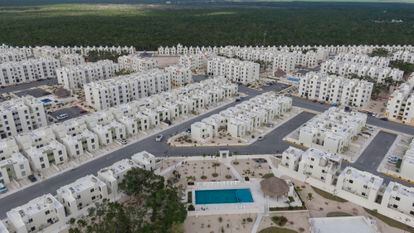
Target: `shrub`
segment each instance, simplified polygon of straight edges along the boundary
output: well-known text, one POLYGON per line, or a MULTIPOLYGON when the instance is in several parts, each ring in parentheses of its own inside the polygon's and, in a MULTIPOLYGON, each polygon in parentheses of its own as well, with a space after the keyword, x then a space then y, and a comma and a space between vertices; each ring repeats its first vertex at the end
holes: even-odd
POLYGON ((194 211, 195 209, 194 205, 192 204, 191 203, 188 207, 188 211, 194 211))
POLYGON ((282 216, 274 216, 273 218, 272 216, 272 221, 276 224, 280 226, 284 226, 288 221, 288 219, 286 217, 282 216))

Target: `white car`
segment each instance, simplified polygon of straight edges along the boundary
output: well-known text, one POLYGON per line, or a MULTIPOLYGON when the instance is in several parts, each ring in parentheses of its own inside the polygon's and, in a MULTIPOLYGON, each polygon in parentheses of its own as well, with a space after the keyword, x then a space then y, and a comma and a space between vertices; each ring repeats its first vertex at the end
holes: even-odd
POLYGON ((68 114, 64 113, 60 114, 56 117, 58 120, 62 120, 68 118, 68 114))
POLYGON ((157 135, 155 141, 159 142, 162 141, 163 137, 163 135, 161 134, 159 135, 157 135))
POLYGON ((125 145, 129 142, 125 139, 120 139, 119 142, 123 145, 125 145))

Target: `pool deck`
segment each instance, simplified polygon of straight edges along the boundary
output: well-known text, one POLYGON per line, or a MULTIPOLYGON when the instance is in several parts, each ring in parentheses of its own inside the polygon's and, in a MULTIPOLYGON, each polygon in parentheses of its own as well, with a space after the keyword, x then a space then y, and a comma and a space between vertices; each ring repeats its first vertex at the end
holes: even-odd
MULTIPOLYGON (((195 207, 195 211, 189 211, 187 215, 191 216, 208 215, 225 214, 256 213, 254 214, 267 213, 268 207, 289 207, 288 203, 289 199, 286 197, 275 199, 265 197, 261 191, 260 184, 261 179, 252 179, 249 181, 231 181, 209 182, 197 182, 187 190, 186 194, 191 191, 193 196, 192 203, 195 207), (212 190, 235 189, 250 189, 253 200, 253 202, 233 203, 207 204, 196 204, 195 190, 212 190)), ((301 206, 302 204, 298 196, 294 193, 294 197, 295 201, 290 203, 291 206, 301 206)))

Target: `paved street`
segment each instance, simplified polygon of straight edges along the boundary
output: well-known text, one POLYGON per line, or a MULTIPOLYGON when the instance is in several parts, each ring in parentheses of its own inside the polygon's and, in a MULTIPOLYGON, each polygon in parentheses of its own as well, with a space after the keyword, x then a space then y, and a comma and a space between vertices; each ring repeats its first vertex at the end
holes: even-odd
POLYGON ((0 94, 13 92, 25 90, 31 88, 40 86, 45 85, 53 85, 57 84, 57 79, 47 79, 45 80, 41 80, 33 82, 28 83, 24 83, 12 86, 8 86, 0 89, 0 94))
MULTIPOLYGON (((216 152, 220 149, 229 149, 240 154, 264 154, 281 152, 289 146, 282 141, 283 137, 313 117, 313 113, 303 112, 277 128, 265 136, 263 140, 248 146, 226 147, 204 147, 182 148, 172 148, 165 144, 166 139, 162 142, 155 142, 155 136, 150 137, 132 144, 66 172, 22 190, 4 198, 0 199, 0 218, 4 218, 7 211, 45 193, 54 193, 60 187, 88 174, 95 174, 101 168, 106 167, 123 158, 128 158, 133 154, 142 150, 146 150, 158 156, 167 156, 182 155, 189 156, 194 155, 211 154, 216 152)), ((395 139, 395 135, 387 133, 381 132, 366 149, 357 161, 355 166, 363 170, 367 170, 374 173, 374 171, 390 146, 395 139)), ((188 129, 193 122, 199 121, 208 116, 240 103, 241 102, 234 102, 227 105, 183 123, 175 126, 162 132, 165 138, 188 129)), ((368 123, 381 127, 397 131, 414 135, 414 128, 409 126, 379 120, 369 116, 368 123)), ((329 106, 319 104, 293 97, 293 104, 296 106, 309 109, 316 111, 325 111, 329 106)), ((249 96, 242 100, 244 101, 265 91, 275 90, 281 90, 285 86, 278 84, 268 87, 263 91, 259 91, 240 86, 240 90, 249 96)))

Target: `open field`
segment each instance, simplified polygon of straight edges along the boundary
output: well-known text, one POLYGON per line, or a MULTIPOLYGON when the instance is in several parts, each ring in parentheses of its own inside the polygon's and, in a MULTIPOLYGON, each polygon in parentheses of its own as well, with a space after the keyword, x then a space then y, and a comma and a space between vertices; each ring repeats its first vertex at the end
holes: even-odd
POLYGON ((217 4, 169 5, 137 5, 73 4, 7 7, 0 8, 0 43, 15 45, 133 45, 140 49, 154 49, 160 45, 173 45, 179 43, 187 45, 270 44, 372 44, 414 44, 414 15, 412 15, 414 5, 409 4, 303 3, 296 3, 230 4, 221 5, 217 4))

